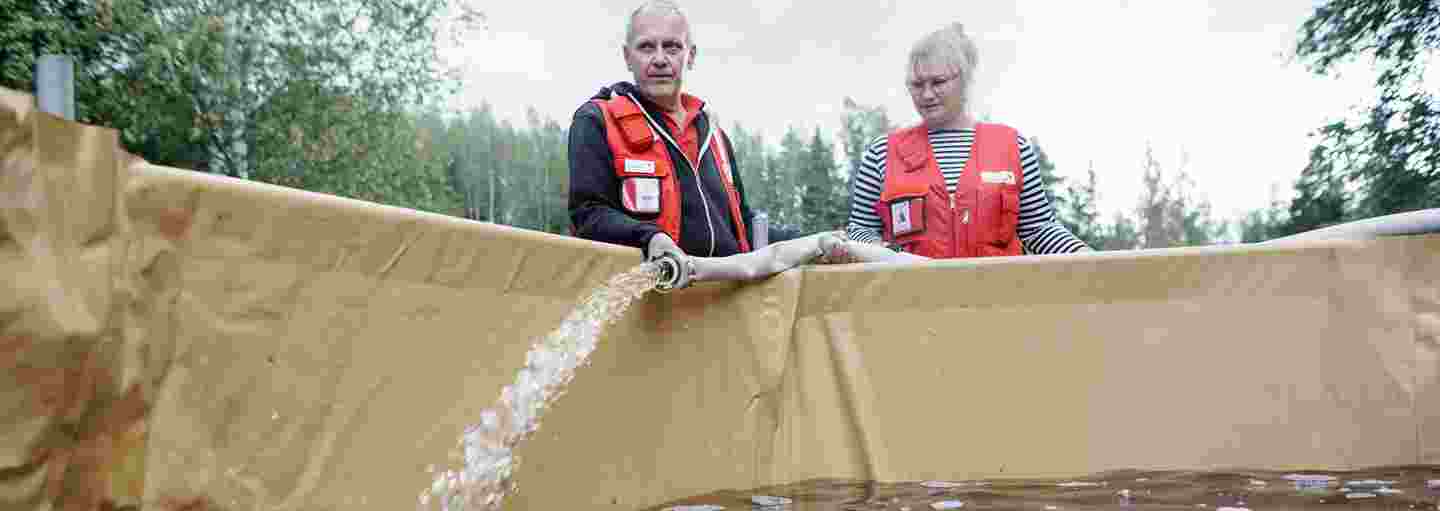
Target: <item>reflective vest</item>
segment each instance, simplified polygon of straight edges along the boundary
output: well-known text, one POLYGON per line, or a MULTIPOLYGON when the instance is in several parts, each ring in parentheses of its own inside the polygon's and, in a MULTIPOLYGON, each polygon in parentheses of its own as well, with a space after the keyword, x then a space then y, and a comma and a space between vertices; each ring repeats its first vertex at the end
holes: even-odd
POLYGON ((1017 232, 1020 191, 1023 187, 1023 171, 1020 161, 1016 130, 1000 124, 980 123, 975 126, 975 139, 967 162, 952 194, 948 193, 945 181, 930 145, 927 128, 923 125, 899 130, 889 135, 884 186, 874 209, 882 221, 882 239, 907 252, 932 258, 955 258, 1022 255, 1022 247, 1017 232))
MULTIPOLYGON (((608 144, 613 154, 613 167, 621 182, 621 196, 624 209, 633 216, 648 218, 679 244, 681 239, 681 195, 675 165, 667 148, 667 141, 683 158, 684 152, 631 98, 618 95, 608 100, 592 99, 602 110, 608 144)), ((702 186, 701 169, 712 168, 719 172, 726 189, 726 198, 741 252, 750 252, 747 232, 740 211, 740 200, 733 181, 732 168, 720 137, 718 124, 712 121, 700 149, 698 162, 686 162, 694 174, 696 186, 702 186)))

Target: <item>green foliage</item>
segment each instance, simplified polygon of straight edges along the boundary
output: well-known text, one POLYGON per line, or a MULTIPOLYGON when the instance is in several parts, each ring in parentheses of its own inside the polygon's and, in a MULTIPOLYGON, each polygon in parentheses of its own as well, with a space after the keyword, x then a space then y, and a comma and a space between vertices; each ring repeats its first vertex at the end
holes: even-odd
POLYGON ((846 159, 847 182, 854 183, 852 178, 861 166, 863 155, 870 141, 879 136, 886 134, 894 128, 882 106, 869 106, 860 104, 847 96, 843 101, 844 113, 842 120, 841 142, 846 159))
POLYGON ((1316 140, 1307 165, 1294 183, 1294 196, 1288 204, 1275 203, 1248 213, 1242 225, 1242 241, 1253 242, 1299 233, 1354 220, 1419 209, 1440 207, 1440 98, 1421 81, 1440 44, 1440 5, 1433 1, 1409 0, 1380 2, 1365 0, 1332 0, 1317 6, 1301 27, 1294 53, 1317 75, 1330 75, 1342 64, 1368 57, 1377 73, 1374 85, 1376 97, 1353 118, 1331 121, 1311 134, 1316 140))
POLYGON ((119 129, 123 146, 154 163, 228 175, 443 213, 459 205, 445 178, 443 156, 428 149, 428 132, 416 126, 426 103, 450 90, 434 50, 446 0, 105 0, 99 1, 39 0, 24 7, 14 0, 0 0, 0 86, 32 91, 34 55, 39 52, 67 54, 77 61, 77 120, 119 129))
POLYGON ((1056 194, 1055 205, 1060 222, 1070 231, 1089 246, 1098 250, 1105 242, 1105 226, 1101 224, 1097 205, 1098 197, 1097 176, 1092 164, 1087 170, 1086 181, 1068 185, 1057 177, 1058 184, 1050 187, 1051 191, 1058 188, 1062 191, 1056 194))
POLYGON ((1224 222, 1212 219, 1209 202, 1196 196, 1193 181, 1182 167, 1169 174, 1155 158, 1152 148, 1147 146, 1143 167, 1142 184, 1143 188, 1136 210, 1141 245, 1146 248, 1159 248, 1215 244, 1224 233, 1227 227, 1224 222))
POLYGON ((816 232, 830 230, 843 230, 847 218, 848 190, 844 180, 839 176, 833 146, 824 139, 817 127, 805 152, 802 174, 799 178, 802 192, 801 215, 801 231, 806 232, 816 232))
POLYGON ((1334 219, 1337 213, 1346 220, 1440 206, 1440 101, 1433 88, 1422 83, 1425 72, 1440 45, 1440 3, 1423 0, 1377 1, 1364 0, 1334 0, 1318 6, 1302 26, 1295 53, 1317 74, 1330 74, 1338 64, 1369 56, 1378 72, 1375 83, 1376 99, 1359 118, 1333 122, 1319 129, 1317 145, 1305 174, 1297 184, 1297 204, 1291 204, 1292 214, 1300 213, 1291 229, 1304 230, 1334 219), (1333 196, 1341 181, 1356 183, 1358 200, 1349 205, 1333 196))
POLYGON ((757 215, 764 214, 770 217, 772 226, 777 226, 781 214, 779 210, 780 198, 785 192, 780 186, 780 177, 777 171, 779 164, 772 149, 767 146, 761 133, 748 131, 740 123, 735 123, 727 132, 733 146, 737 165, 745 188, 746 198, 752 211, 757 215))
POLYGON ((1256 243, 1280 237, 1288 234, 1281 231, 1282 226, 1287 220, 1284 209, 1284 205, 1279 201, 1272 201, 1269 207, 1253 210, 1245 214, 1238 222, 1239 235, 1241 243, 1256 243))
POLYGON ((444 155, 443 180, 458 198, 457 216, 557 234, 568 232, 570 224, 567 208, 568 170, 567 131, 555 120, 541 117, 533 107, 528 109, 527 126, 518 128, 507 121, 498 121, 489 104, 447 120, 434 120, 437 151, 444 155))

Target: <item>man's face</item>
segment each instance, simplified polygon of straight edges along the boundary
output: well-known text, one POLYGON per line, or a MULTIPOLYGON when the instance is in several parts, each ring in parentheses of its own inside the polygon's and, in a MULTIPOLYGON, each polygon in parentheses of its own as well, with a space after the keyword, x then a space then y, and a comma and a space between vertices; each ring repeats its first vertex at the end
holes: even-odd
POLYGON ((933 57, 922 59, 914 65, 912 74, 909 78, 907 85, 914 106, 927 125, 934 127, 941 127, 958 119, 963 113, 964 100, 960 87, 962 78, 956 70, 942 59, 933 57))
POLYGON ((696 49, 686 43, 688 27, 684 19, 672 14, 653 14, 643 13, 636 17, 632 27, 633 35, 623 51, 627 65, 633 75, 635 83, 644 95, 656 101, 677 96, 681 93, 684 72, 692 64, 696 49))

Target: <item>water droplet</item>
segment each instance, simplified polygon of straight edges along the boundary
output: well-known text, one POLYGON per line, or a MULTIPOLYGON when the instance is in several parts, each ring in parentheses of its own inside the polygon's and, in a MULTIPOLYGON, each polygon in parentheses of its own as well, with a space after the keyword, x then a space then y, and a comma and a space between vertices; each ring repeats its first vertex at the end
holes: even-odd
POLYGON ((1396 482, 1394 481, 1390 481, 1370 479, 1364 480, 1355 480, 1346 482, 1344 486, 1355 488, 1377 488, 1392 485, 1396 482))
POLYGON ((1312 474, 1289 474, 1282 477, 1284 479, 1293 481, 1314 482, 1332 482, 1337 480, 1337 478, 1333 476, 1312 474))
POLYGON ((764 496, 759 495, 751 497, 752 503, 758 506, 765 507, 776 507, 788 505, 793 501, 789 498, 776 496, 764 496))

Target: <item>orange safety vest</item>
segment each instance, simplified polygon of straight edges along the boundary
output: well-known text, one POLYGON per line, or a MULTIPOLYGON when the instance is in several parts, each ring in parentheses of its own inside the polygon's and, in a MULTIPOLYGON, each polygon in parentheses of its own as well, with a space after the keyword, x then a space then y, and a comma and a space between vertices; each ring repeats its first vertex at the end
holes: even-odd
POLYGON ((1000 124, 980 123, 975 126, 975 139, 967 162, 952 194, 947 192, 946 184, 930 145, 927 129, 923 124, 889 134, 885 179, 882 192, 874 208, 882 220, 882 239, 909 252, 932 258, 955 258, 1022 255, 1022 247, 1017 232, 1020 192, 1023 187, 1023 171, 1020 161, 1016 130, 1000 124))
MULTIPOLYGON (((628 213, 642 217, 655 217, 653 221, 679 245, 681 238, 681 197, 678 180, 674 173, 676 168, 665 143, 659 140, 659 127, 655 127, 637 104, 625 96, 616 96, 609 100, 592 99, 600 107, 605 124, 607 142, 613 154, 613 164, 616 174, 621 180, 621 194, 623 206, 628 213)), ((712 123, 708 135, 708 148, 702 147, 700 158, 692 167, 698 187, 702 182, 699 169, 705 168, 707 154, 722 177, 741 252, 750 252, 748 237, 740 211, 740 199, 733 182, 732 169, 722 144, 723 134, 717 138, 720 127, 712 123)))

